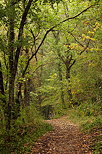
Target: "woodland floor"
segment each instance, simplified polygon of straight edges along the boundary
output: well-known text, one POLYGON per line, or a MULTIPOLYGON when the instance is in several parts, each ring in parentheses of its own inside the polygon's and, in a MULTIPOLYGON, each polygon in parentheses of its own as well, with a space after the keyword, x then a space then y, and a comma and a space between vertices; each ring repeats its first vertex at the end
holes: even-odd
POLYGON ((90 138, 91 137, 80 132, 79 127, 68 120, 67 117, 62 117, 58 119, 47 120, 47 122, 51 124, 54 128, 54 130, 46 134, 39 139, 38 140, 35 145, 32 149, 32 150, 31 154, 92 154, 92 153, 89 147, 90 138))

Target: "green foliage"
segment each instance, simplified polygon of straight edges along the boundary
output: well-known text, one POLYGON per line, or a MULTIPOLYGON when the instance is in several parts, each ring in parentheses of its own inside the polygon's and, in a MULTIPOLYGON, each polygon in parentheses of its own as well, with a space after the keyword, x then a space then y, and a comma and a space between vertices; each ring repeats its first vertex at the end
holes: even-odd
MULTIPOLYGON (((40 137, 47 132, 52 130, 52 126, 48 125, 50 124, 43 123, 39 123, 39 125, 37 124, 38 125, 34 124, 36 125, 32 124, 27 124, 23 125, 17 129, 13 131, 12 129, 13 136, 12 134, 11 141, 8 143, 4 143, 6 142, 2 143, 1 141, 0 151, 5 154, 7 153, 8 154, 12 152, 14 152, 16 154, 22 153, 26 153, 31 152, 32 145, 33 147, 34 145, 34 144, 39 137, 40 137)), ((6 139, 6 136, 5 137, 6 139)))
POLYGON ((7 142, 7 131, 6 133, 4 128, 3 130, 3 126, 0 130, 0 139, 1 137, 0 144, 0 150, 1 152, 6 154, 7 153, 14 152, 15 154, 31 152, 31 149, 37 139, 48 131, 52 130, 52 126, 43 122, 41 117, 38 112, 34 106, 35 105, 31 105, 31 106, 25 108, 21 110, 21 115, 17 120, 15 124, 16 125, 13 125, 11 130, 10 131, 10 135, 11 141, 10 139, 9 143, 5 142, 5 139, 7 142))
POLYGON ((44 3, 50 2, 51 4, 58 3, 63 0, 43 0, 43 4, 44 3))
POLYGON ((0 5, 0 18, 1 20, 5 17, 6 13, 6 11, 3 5, 1 3, 0 5))
MULTIPOLYGON (((13 54, 11 56, 13 60, 13 64, 15 65, 15 54, 21 45, 21 49, 18 54, 19 54, 18 65, 15 82, 15 98, 17 97, 19 92, 21 92, 19 103, 15 108, 15 116, 17 113, 17 108, 20 107, 19 116, 14 122, 12 118, 11 120, 12 126, 10 132, 11 142, 6 144, 7 149, 2 153, 7 153, 8 146, 12 152, 18 153, 23 152, 25 153, 30 150, 33 142, 41 135, 52 128, 49 125, 42 123, 41 111, 41 107, 45 107, 44 111, 48 109, 50 105, 53 108, 53 117, 57 118, 70 113, 70 117, 79 121, 85 128, 89 130, 100 127, 102 123, 101 123, 102 97, 102 52, 101 37, 102 33, 101 12, 102 9, 99 0, 84 0, 86 1, 78 0, 69 1, 63 0, 44 0, 42 1, 38 0, 33 2, 27 16, 27 20, 24 24, 23 34, 20 40, 19 39, 19 30, 21 19, 28 2, 20 1, 15 5, 14 14, 12 14, 12 8, 7 5, 11 2, 10 0, 6 6, 6 1, 0 1, 0 58, 3 64, 3 78, 6 100, 8 103, 9 93, 9 78, 10 76, 9 71, 10 53, 8 43, 14 48, 13 54), (9 34, 10 24, 8 16, 13 17, 14 15, 14 32, 15 36, 14 43, 10 42, 9 34), (94 6, 79 16, 63 23, 59 24, 60 22, 69 17, 73 17, 79 12, 94 4, 96 1, 99 5, 94 6), (24 105, 25 93, 29 96, 31 105, 27 107, 25 103, 24 105), (68 90, 71 90, 73 97, 73 102, 69 101, 68 90), (69 71, 69 80, 66 79, 67 66, 72 66, 69 71), (44 37, 47 38, 39 49, 39 45, 44 37), (46 35, 50 28, 58 24, 51 32, 46 35), (30 85, 26 84, 29 78, 31 81, 30 85), (28 67, 24 75, 23 73, 28 63, 28 67), (70 105, 71 111, 67 110, 70 105), (65 104, 66 109, 62 109, 65 104), (21 89, 18 88, 21 84, 21 89), (76 103, 77 108, 74 107, 76 103), (27 87, 29 90, 26 92, 27 87), (35 54, 35 59, 33 58, 35 54), (75 63, 73 64, 74 59, 75 63), (39 112, 36 110, 39 109, 39 112)), ((5 138, 7 141, 7 132, 5 132, 5 126, 6 126, 4 114, 4 108, 0 107, 0 127, 1 125, 0 134, 1 138, 0 142, 3 149, 5 138)), ((97 143, 95 149, 99 151, 100 143, 97 143)), ((0 95, 3 100, 4 98, 0 95)))
POLYGON ((62 116, 67 115, 68 109, 64 109, 61 103, 57 104, 54 106, 54 114, 53 118, 60 118, 62 116))
POLYGON ((78 124, 83 132, 87 134, 91 134, 90 135, 93 139, 93 141, 91 145, 90 145, 93 150, 93 153, 96 154, 100 154, 101 152, 102 144, 101 140, 102 138, 101 134, 102 126, 102 113, 100 108, 100 104, 99 107, 97 103, 96 104, 88 103, 90 104, 86 103, 88 104, 82 104, 78 107, 73 108, 73 109, 68 111, 68 118, 72 120, 74 123, 78 124))
POLYGON ((94 141, 91 146, 94 152, 92 153, 96 154, 100 154, 102 151, 102 144, 101 139, 102 141, 102 136, 100 132, 101 132, 102 128, 102 115, 98 117, 97 117, 91 122, 88 121, 82 125, 82 130, 86 132, 86 131, 90 132, 93 136, 94 141))
POLYGON ((82 125, 82 129, 86 131, 92 131, 94 129, 98 129, 102 127, 102 119, 101 121, 102 116, 100 116, 98 117, 90 123, 89 121, 88 121, 82 125))
MULTIPOLYGON (((92 150, 93 149, 94 150, 93 154, 100 154, 102 151, 102 142, 96 142, 93 146, 92 150)), ((102 140, 102 135, 101 138, 102 140)))

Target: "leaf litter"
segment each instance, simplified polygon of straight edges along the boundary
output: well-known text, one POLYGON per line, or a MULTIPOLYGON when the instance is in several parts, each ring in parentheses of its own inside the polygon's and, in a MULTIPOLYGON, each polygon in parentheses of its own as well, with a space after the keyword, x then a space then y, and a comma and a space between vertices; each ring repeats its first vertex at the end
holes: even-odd
POLYGON ((50 124, 54 127, 54 130, 47 133, 40 138, 38 140, 33 147, 30 154, 92 154, 92 150, 90 148, 90 135, 83 134, 80 130, 78 126, 69 121, 67 117, 65 116, 58 119, 47 120, 46 122, 50 124))

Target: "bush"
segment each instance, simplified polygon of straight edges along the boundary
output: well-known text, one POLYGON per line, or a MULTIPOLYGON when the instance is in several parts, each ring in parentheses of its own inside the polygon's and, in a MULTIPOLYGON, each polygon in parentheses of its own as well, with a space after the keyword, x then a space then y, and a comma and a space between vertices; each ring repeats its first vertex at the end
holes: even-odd
POLYGON ((51 126, 48 124, 44 123, 42 118, 39 114, 35 107, 32 105, 23 109, 21 109, 21 116, 17 119, 15 123, 12 127, 10 131, 10 140, 8 144, 7 140, 7 136, 8 136, 7 132, 4 131, 4 132, 0 134, 0 150, 2 154, 11 154, 11 152, 14 152, 16 154, 24 153, 25 154, 28 152, 30 152, 31 148, 34 144, 37 139, 41 136, 48 131, 52 130, 52 126, 51 126))

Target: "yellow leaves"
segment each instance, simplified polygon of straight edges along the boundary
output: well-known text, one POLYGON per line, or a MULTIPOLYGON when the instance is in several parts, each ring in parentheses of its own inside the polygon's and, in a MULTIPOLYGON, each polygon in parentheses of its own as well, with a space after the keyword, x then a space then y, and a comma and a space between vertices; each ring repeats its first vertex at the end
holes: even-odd
POLYGON ((75 43, 71 43, 70 48, 73 49, 77 48, 78 46, 79 45, 75 43))
MULTIPOLYGON (((102 28, 102 27, 99 22, 97 22, 93 25, 93 29, 92 30, 87 32, 87 34, 82 34, 83 41, 87 39, 94 41, 95 41, 95 38, 93 38, 95 34, 95 31, 96 33, 97 29, 102 28)), ((84 24, 89 24, 91 22, 87 21, 84 21, 84 24)))
POLYGON ((102 49, 96 48, 91 48, 88 50, 93 51, 100 51, 102 49))
POLYGON ((94 63, 89 63, 90 68, 91 67, 95 67, 97 65, 94 63))
POLYGON ((93 41, 95 41, 95 39, 90 37, 89 39, 93 41))
POLYGON ((94 31, 90 31, 87 33, 91 34, 94 34, 94 31))
POLYGON ((98 28, 102 28, 100 25, 100 23, 96 22, 95 24, 95 28, 92 30, 95 31, 95 33, 98 28))
POLYGON ((96 32, 96 28, 92 29, 96 32))
POLYGON ((82 50, 83 48, 79 45, 75 43, 71 43, 71 45, 69 47, 72 49, 82 50))
POLYGON ((82 38, 84 42, 85 39, 89 39, 91 37, 84 35, 86 34, 82 34, 82 38))
POLYGON ((96 26, 100 26, 100 25, 97 21, 95 24, 96 26))
POLYGON ((69 45, 68 44, 64 44, 64 46, 69 47, 69 45))
MULTIPOLYGON (((95 41, 95 39, 91 37, 84 34, 82 34, 83 41, 87 39, 94 41, 95 41)), ((92 32, 90 33, 95 33, 93 32, 92 32)), ((90 32, 90 31, 89 30, 89 32, 90 32)))

